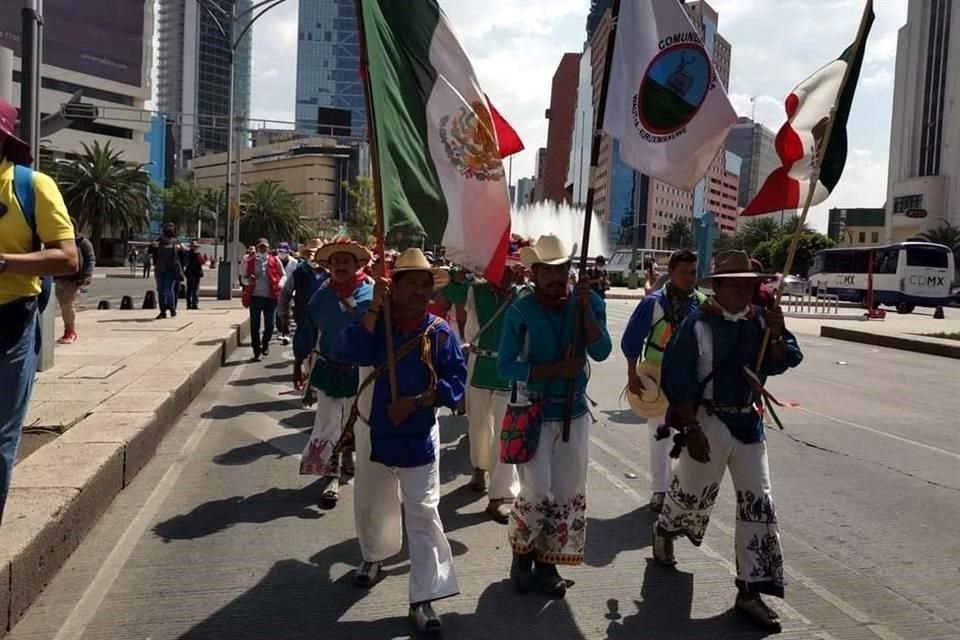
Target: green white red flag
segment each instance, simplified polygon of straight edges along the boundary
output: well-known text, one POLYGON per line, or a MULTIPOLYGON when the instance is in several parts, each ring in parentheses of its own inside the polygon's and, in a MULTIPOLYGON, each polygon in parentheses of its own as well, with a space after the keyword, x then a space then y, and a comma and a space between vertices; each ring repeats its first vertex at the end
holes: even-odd
POLYGON ((471 64, 436 0, 401 2, 394 0, 361 0, 361 30, 367 58, 366 80, 370 99, 380 181, 385 230, 402 229, 421 232, 429 245, 442 244, 449 259, 499 281, 504 268, 510 235, 510 201, 502 157, 524 148, 512 127, 495 110, 480 87, 471 64))
POLYGON ((797 86, 785 100, 787 120, 776 136, 775 147, 782 164, 768 176, 759 192, 740 215, 750 216, 784 210, 804 208, 811 188, 815 189, 809 205, 817 205, 826 199, 840 180, 845 164, 848 149, 846 127, 863 59, 866 42, 874 17, 872 0, 868 0, 858 38, 839 57, 817 71, 797 86), (816 154, 823 141, 834 105, 836 105, 833 128, 822 157, 818 181, 812 185, 816 154))

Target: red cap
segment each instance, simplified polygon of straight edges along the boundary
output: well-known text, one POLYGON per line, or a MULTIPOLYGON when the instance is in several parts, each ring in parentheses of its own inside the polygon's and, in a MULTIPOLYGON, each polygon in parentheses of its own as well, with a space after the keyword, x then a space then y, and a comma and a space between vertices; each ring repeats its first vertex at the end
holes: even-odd
POLYGON ((0 98, 0 146, 2 146, 2 156, 16 164, 31 165, 33 161, 30 145, 16 135, 16 125, 18 118, 17 109, 10 103, 0 98))

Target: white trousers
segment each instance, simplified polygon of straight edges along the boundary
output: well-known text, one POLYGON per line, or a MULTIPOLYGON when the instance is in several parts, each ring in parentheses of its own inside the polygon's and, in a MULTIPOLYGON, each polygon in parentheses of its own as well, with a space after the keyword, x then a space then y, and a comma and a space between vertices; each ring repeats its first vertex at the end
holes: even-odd
POLYGON ((661 440, 656 439, 657 428, 665 422, 665 415, 648 418, 649 443, 651 483, 651 493, 666 493, 670 485, 672 461, 669 454, 673 444, 672 437, 661 440))
POLYGON ((490 473, 488 495, 490 500, 511 500, 517 496, 520 487, 518 473, 515 465, 499 463, 500 439, 503 419, 509 398, 509 392, 495 391, 469 386, 467 392, 467 415, 469 423, 469 440, 471 464, 474 469, 481 469, 490 473))
POLYGON ((409 468, 393 468, 371 461, 370 428, 359 421, 356 427, 355 525, 363 559, 368 562, 382 562, 400 553, 403 541, 403 528, 405 522, 410 560, 409 595, 411 604, 440 599, 458 594, 459 589, 454 569, 452 551, 444 532, 438 509, 440 497, 439 464, 439 426, 433 426, 432 436, 437 457, 432 464, 409 468))
POLYGON ((333 450, 341 436, 352 398, 332 398, 317 389, 316 394, 317 402, 314 426, 309 440, 303 451, 300 467, 300 474, 334 478, 340 478, 340 455, 334 455, 333 450))
POLYGON ((525 554, 532 553, 536 560, 553 564, 578 565, 583 559, 586 535, 586 483, 589 448, 590 415, 586 414, 572 421, 569 442, 562 442, 562 422, 543 422, 537 451, 530 461, 518 466, 521 488, 512 508, 508 537, 515 552, 525 554))
POLYGON ((743 590, 783 597, 784 589, 783 560, 777 519, 771 495, 771 487, 766 442, 746 444, 736 439, 721 420, 700 410, 698 418, 711 449, 709 462, 701 463, 692 459, 685 447, 675 466, 673 479, 656 527, 667 536, 685 535, 697 547, 702 543, 725 471, 729 468, 737 496, 737 509, 734 540, 738 572, 736 583, 743 590))

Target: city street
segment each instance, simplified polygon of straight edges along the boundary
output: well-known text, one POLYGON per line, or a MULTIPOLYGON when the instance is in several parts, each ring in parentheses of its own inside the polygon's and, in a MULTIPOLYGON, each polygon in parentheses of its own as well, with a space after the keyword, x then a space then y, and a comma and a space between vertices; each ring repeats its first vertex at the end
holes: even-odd
MULTIPOLYGON (((352 491, 346 488, 335 511, 320 511, 310 479, 297 474, 298 457, 313 421, 290 386, 290 353, 278 348, 262 363, 248 363, 249 351, 240 348, 180 420, 155 457, 120 496, 10 635, 11 640, 219 639, 224 640, 305 638, 372 639, 407 637, 407 562, 402 556, 387 565, 388 576, 369 593, 352 587, 350 574, 360 555, 353 536, 352 491)), ((782 399, 800 401, 802 408, 782 413, 787 432, 770 432, 769 442, 774 491, 783 532, 789 585, 786 602, 770 601, 784 616, 784 637, 799 639, 960 639, 960 602, 957 597, 957 559, 960 555, 960 448, 956 361, 803 336, 805 363, 770 387, 782 399)), ((678 571, 662 570, 650 561, 652 515, 644 506, 648 493, 646 427, 619 402, 625 361, 618 356, 594 368, 591 393, 599 406, 592 435, 587 564, 561 573, 573 583, 564 601, 514 594, 506 580, 509 558, 504 528, 484 517, 485 498, 467 489, 469 463, 464 418, 442 417, 442 516, 455 553, 462 594, 437 604, 448 638, 667 639, 766 637, 733 613, 733 494, 726 479, 706 543, 699 549, 678 541, 678 571)), ((609 306, 611 332, 618 341, 633 304, 613 301, 609 306)))

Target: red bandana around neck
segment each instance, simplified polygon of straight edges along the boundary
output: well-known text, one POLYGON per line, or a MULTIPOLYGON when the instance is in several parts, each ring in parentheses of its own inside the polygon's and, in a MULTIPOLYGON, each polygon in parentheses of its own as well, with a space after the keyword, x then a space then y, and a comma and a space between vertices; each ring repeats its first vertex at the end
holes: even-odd
POLYGON ((570 289, 568 288, 564 296, 556 299, 553 299, 545 297, 538 287, 534 287, 534 294, 539 304, 552 311, 557 312, 563 311, 566 307, 570 293, 570 289))
POLYGON ((394 323, 398 331, 404 334, 412 333, 420 329, 428 317, 429 312, 425 310, 423 314, 414 320, 407 322, 403 322, 395 318, 394 323))
POLYGON ((331 279, 330 281, 330 285, 340 299, 347 299, 351 297, 356 290, 366 279, 366 275, 363 272, 356 274, 354 280, 344 285, 338 283, 331 279))

